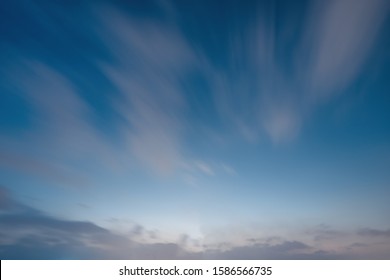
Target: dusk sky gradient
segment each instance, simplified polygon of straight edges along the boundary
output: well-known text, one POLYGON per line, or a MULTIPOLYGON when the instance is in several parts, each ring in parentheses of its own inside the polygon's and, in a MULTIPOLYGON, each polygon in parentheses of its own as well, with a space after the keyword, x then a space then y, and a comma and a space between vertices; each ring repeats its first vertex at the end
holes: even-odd
POLYGON ((0 5, 0 259, 373 259, 390 259, 390 2, 386 0, 271 1, 102 1, 1 0, 0 5))

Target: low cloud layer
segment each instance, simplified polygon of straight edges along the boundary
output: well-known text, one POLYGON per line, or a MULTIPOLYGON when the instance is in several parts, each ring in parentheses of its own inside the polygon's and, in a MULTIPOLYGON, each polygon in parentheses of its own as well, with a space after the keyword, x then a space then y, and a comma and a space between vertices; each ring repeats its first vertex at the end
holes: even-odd
POLYGON ((389 235, 389 230, 364 229, 357 231, 357 235, 364 235, 361 241, 366 243, 337 242, 340 236, 347 235, 349 239, 353 233, 331 231, 327 230, 321 231, 324 226, 318 226, 308 234, 302 233, 302 239, 307 240, 311 236, 318 241, 318 236, 332 235, 331 241, 340 247, 327 250, 320 249, 324 244, 312 242, 306 242, 284 238, 272 238, 272 236, 248 240, 246 245, 239 245, 227 242, 223 243, 207 244, 202 240, 191 240, 190 236, 184 235, 175 242, 168 242, 157 236, 147 242, 140 242, 141 235, 151 235, 142 225, 135 225, 132 231, 128 234, 118 233, 87 221, 75 221, 62 219, 50 216, 38 210, 15 201, 6 188, 0 187, 0 259, 7 259, 290 259, 386 259, 390 257, 388 249, 389 235), (195 247, 189 248, 190 242, 195 242, 195 247))

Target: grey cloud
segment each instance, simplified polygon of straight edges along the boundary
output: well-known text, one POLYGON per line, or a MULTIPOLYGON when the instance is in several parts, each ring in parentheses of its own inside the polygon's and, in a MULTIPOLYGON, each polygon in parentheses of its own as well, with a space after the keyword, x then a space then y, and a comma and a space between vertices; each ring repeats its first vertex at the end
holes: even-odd
MULTIPOLYGON (((15 203, 12 197, 5 188, 0 188, 1 192, 2 212, 0 212, 0 258, 3 259, 166 259, 191 258, 192 253, 187 252, 177 244, 164 243, 158 242, 151 244, 145 244, 133 241, 129 238, 119 234, 114 233, 104 228, 90 222, 66 220, 48 216, 42 212, 26 206, 19 211, 15 212, 8 205, 15 203)), ((139 226, 138 235, 144 233, 143 227, 139 226)))
POLYGON ((0 218, 0 224, 3 229, 11 228, 14 229, 26 229, 30 228, 42 230, 49 230, 58 231, 64 233, 69 233, 76 232, 81 234, 100 233, 106 233, 108 231, 91 223, 87 222, 72 221, 58 220, 58 219, 42 215, 20 214, 18 215, 14 214, 10 215, 2 215, 0 218))
POLYGON ((347 246, 347 248, 351 249, 358 248, 363 248, 369 246, 368 244, 358 242, 354 242, 356 243, 353 243, 347 246))
POLYGON ((21 203, 15 200, 12 195, 8 188, 1 185, 0 186, 0 214, 19 213, 23 213, 28 212, 32 214, 38 214, 41 212, 40 211, 31 207, 21 203))
POLYGON ((358 231, 358 234, 362 236, 373 237, 381 237, 390 238, 390 229, 386 230, 382 230, 369 228, 365 228, 358 231))
POLYGON ((144 228, 143 226, 139 225, 135 225, 131 231, 131 234, 134 235, 139 235, 143 234, 145 229, 144 228))
POLYGON ((327 240, 338 239, 347 235, 347 233, 337 230, 332 229, 329 225, 321 224, 309 229, 304 232, 310 236, 312 236, 315 241, 320 241, 327 240))
POLYGON ((222 246, 213 245, 208 248, 200 245, 199 240, 195 240, 185 234, 176 242, 172 243, 163 242, 159 237, 148 243, 137 241, 144 235, 149 235, 150 231, 145 229, 142 225, 135 226, 132 234, 125 235, 114 232, 90 222, 59 219, 48 215, 35 209, 16 202, 4 187, 0 189, 2 206, 0 214, 0 259, 7 259, 328 259, 361 258, 367 257, 374 258, 383 258, 390 257, 385 251, 381 255, 375 254, 376 248, 369 250, 365 249, 371 254, 367 255, 360 251, 357 256, 350 252, 340 252, 336 253, 320 250, 303 242, 295 240, 271 239, 259 242, 253 239, 253 243, 242 246, 226 243, 222 246), (21 205, 18 211, 14 211, 11 207, 3 207, 15 203, 21 205), (186 247, 196 246, 195 251, 186 247))
POLYGON ((205 254, 205 258, 216 259, 285 259, 291 260, 292 259, 337 259, 344 258, 343 256, 324 251, 317 250, 304 243, 297 241, 285 241, 281 243, 272 245, 264 243, 260 243, 246 246, 234 247, 232 249, 224 251, 210 251, 205 254))
MULTIPOLYGON (((63 254, 69 258, 77 258, 77 254, 70 256, 66 254, 72 250, 77 250, 84 248, 85 254, 89 251, 100 250, 102 245, 114 244, 119 245, 117 241, 130 243, 126 238, 116 235, 105 229, 90 222, 65 220, 52 217, 36 209, 18 202, 14 200, 7 188, 0 188, 1 193, 7 193, 7 195, 2 195, 2 205, 0 213, 0 233, 2 236, 0 244, 0 254, 2 259, 8 259, 18 255, 18 258, 27 258, 35 256, 49 252, 53 249, 53 254, 61 254, 61 250, 64 250, 63 254)), ((58 255, 49 255, 44 258, 63 258, 58 255)))
POLYGON ((12 205, 13 204, 10 200, 9 193, 7 189, 1 186, 0 187, 0 210, 2 210, 9 209, 12 205))
POLYGON ((86 186, 89 184, 88 179, 74 171, 75 170, 70 170, 63 165, 54 163, 50 161, 46 161, 41 159, 36 159, 34 156, 25 154, 20 154, 20 152, 14 152, 4 151, 0 150, 0 167, 7 169, 16 170, 29 174, 33 176, 37 176, 44 179, 52 182, 56 182, 61 184, 75 186, 86 186))

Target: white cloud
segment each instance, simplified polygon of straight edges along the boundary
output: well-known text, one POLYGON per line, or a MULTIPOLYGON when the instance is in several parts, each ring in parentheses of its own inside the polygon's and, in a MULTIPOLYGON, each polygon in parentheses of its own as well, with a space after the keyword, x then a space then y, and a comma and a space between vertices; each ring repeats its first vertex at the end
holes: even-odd
POLYGON ((238 174, 236 170, 234 168, 227 164, 223 163, 221 165, 222 170, 229 175, 236 175, 238 174))
POLYGON ((26 131, 23 137, 15 139, 11 137, 3 137, 1 153, 8 159, 0 162, 7 167, 31 174, 52 182, 74 186, 89 186, 95 176, 88 168, 92 166, 107 168, 112 171, 116 169, 121 159, 121 155, 106 141, 102 134, 93 124, 93 110, 82 98, 78 93, 78 89, 73 83, 57 70, 39 61, 16 57, 11 69, 7 74, 11 83, 32 108, 31 119, 31 125, 26 131), (86 170, 80 170, 78 164, 85 164, 86 170))
MULTIPOLYGON (((269 22, 262 21, 258 22, 258 37, 259 85, 259 95, 260 121, 267 135, 276 143, 289 141, 298 135, 302 126, 312 114, 314 114, 320 103, 327 101, 336 94, 350 86, 364 69, 365 64, 372 53, 373 47, 377 39, 383 23, 389 11, 388 1, 382 0, 369 1, 361 0, 336 0, 334 1, 316 1, 310 4, 302 35, 298 44, 290 46, 294 49, 292 58, 293 72, 291 76, 285 74, 285 65, 289 64, 288 60, 282 63, 278 60, 277 44, 284 44, 284 38, 280 35, 276 35, 273 19, 269 22)), ((289 22, 287 18, 284 24, 293 26, 299 24, 296 22, 289 22)))
POLYGON ((114 38, 105 37, 105 41, 111 52, 117 57, 117 61, 112 65, 106 65, 102 66, 104 72, 121 95, 118 105, 118 111, 126 121, 122 128, 122 133, 127 139, 131 154, 135 155, 137 159, 154 172, 167 175, 182 167, 185 160, 182 155, 181 146, 182 113, 185 102, 181 94, 180 77, 182 71, 186 71, 191 65, 193 58, 192 50, 188 47, 186 43, 176 31, 154 22, 140 22, 128 20, 125 16, 116 11, 107 12, 102 19, 106 24, 109 32, 114 38))
POLYGON ((214 175, 214 172, 210 165, 206 164, 205 162, 199 161, 195 161, 195 163, 194 163, 198 170, 199 170, 205 174, 210 176, 214 175))
POLYGON ((311 8, 310 15, 307 24, 306 38, 304 40, 302 55, 306 54, 309 59, 308 80, 310 94, 314 95, 314 98, 322 99, 333 95, 338 91, 343 89, 353 81, 363 69, 364 65, 369 57, 376 38, 385 19, 389 11, 388 1, 384 0, 375 0, 371 1, 361 0, 334 0, 325 2, 317 1, 311 8))

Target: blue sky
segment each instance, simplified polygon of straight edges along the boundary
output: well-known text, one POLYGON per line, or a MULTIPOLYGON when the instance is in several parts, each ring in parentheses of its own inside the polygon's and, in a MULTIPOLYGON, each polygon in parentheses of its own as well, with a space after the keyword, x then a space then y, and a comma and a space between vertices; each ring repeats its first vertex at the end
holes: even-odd
POLYGON ((390 259, 390 161, 389 2, 384 0, 294 1, 143 1, 42 1, 1 1, 0 10, 0 259, 165 258, 205 258, 338 259, 347 258, 390 259))

